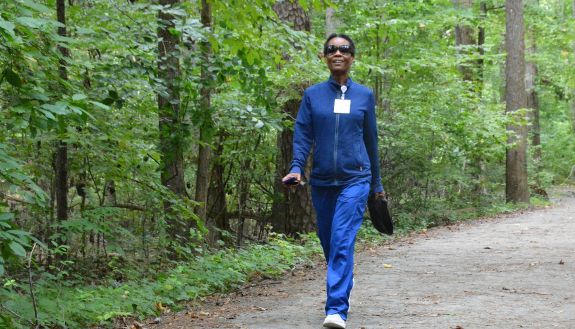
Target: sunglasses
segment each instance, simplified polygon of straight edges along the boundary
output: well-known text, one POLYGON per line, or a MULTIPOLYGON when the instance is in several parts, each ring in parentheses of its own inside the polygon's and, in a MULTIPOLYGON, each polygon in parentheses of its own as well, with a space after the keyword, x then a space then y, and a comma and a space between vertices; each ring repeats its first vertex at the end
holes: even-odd
POLYGON ((333 45, 329 45, 326 49, 326 54, 328 55, 332 55, 336 53, 339 50, 341 54, 348 55, 348 54, 352 54, 352 50, 350 46, 351 45, 343 45, 339 46, 333 45))

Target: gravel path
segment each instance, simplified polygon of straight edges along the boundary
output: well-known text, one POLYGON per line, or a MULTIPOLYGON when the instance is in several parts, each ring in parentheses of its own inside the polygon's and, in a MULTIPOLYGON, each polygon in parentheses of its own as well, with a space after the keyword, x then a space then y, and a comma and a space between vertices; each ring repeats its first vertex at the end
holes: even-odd
MULTIPOLYGON (((356 260, 356 285, 352 293, 352 309, 349 316, 348 328, 408 328, 412 329, 457 328, 575 328, 575 196, 562 196, 554 207, 487 220, 480 220, 431 230, 373 249, 359 251, 356 260)), ((324 267, 296 271, 282 281, 265 280, 233 295, 214 298, 201 307, 163 319, 160 324, 150 327, 160 329, 193 328, 229 328, 272 329, 283 328, 320 329, 323 318, 324 286, 324 267)))

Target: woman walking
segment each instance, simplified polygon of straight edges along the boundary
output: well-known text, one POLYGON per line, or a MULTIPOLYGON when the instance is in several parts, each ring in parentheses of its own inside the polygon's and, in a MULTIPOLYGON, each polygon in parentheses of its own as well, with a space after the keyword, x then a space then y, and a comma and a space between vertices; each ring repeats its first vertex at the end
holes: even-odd
POLYGON ((384 194, 379 171, 378 144, 375 111, 375 100, 371 89, 354 82, 349 77, 349 72, 354 60, 355 46, 351 38, 344 34, 332 34, 325 41, 323 53, 331 74, 329 80, 312 86, 305 91, 296 120, 293 145, 293 159, 290 171, 282 180, 287 185, 300 183, 307 158, 313 144, 314 149, 312 173, 310 179, 313 205, 316 211, 318 234, 327 264, 327 275, 326 282, 327 298, 325 308, 326 316, 323 326, 330 328, 345 328, 348 315, 350 293, 353 286, 354 247, 356 235, 361 225, 369 192, 380 196, 384 194))

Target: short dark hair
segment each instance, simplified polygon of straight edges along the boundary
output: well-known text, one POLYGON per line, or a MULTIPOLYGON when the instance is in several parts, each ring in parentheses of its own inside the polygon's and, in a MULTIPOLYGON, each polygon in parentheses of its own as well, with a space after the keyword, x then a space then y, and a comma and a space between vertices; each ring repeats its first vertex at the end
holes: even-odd
POLYGON ((325 57, 327 54, 327 48, 330 40, 334 38, 342 38, 348 41, 350 45, 350 52, 352 56, 355 56, 355 45, 352 39, 348 35, 344 34, 342 34, 332 33, 332 34, 328 36, 324 44, 324 46, 323 53, 325 57))

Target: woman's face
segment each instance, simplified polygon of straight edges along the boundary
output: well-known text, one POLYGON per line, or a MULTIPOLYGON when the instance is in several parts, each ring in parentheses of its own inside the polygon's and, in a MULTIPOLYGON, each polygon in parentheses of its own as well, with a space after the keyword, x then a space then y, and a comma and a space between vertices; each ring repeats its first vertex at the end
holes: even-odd
POLYGON ((350 46, 350 43, 346 39, 335 37, 328 42, 328 51, 326 55, 326 61, 329 69, 332 75, 339 75, 348 73, 354 60, 353 55, 349 52, 342 52, 338 47, 345 46, 350 46), (332 50, 336 49, 335 52, 332 50))

